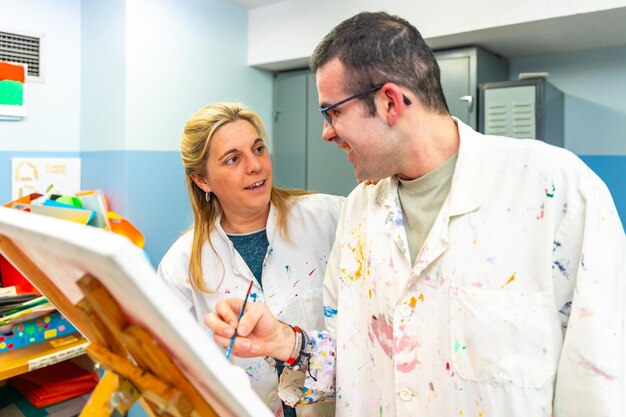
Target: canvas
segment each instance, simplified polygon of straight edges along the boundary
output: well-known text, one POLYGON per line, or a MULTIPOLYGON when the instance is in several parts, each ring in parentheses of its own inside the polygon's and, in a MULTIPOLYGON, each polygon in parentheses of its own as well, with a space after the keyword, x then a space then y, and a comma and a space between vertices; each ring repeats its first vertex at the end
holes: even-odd
POLYGON ((83 296, 76 282, 86 274, 90 274, 101 282, 120 305, 130 322, 144 327, 157 339, 183 373, 220 416, 255 417, 271 417, 272 413, 252 390, 247 375, 243 370, 232 365, 225 359, 224 350, 215 343, 158 278, 155 271, 141 250, 124 237, 99 229, 53 218, 6 208, 0 207, 0 235, 6 236, 30 258, 64 294, 73 303, 77 303, 83 296))

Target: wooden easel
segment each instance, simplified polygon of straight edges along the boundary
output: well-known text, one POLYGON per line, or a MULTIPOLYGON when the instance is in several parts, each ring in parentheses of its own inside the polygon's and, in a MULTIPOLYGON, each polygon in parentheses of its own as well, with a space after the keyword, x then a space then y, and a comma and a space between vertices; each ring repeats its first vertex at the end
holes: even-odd
POLYGON ((40 268, 8 237, 0 235, 0 252, 52 302, 57 308, 91 343, 86 353, 106 371, 80 416, 109 416, 116 412, 125 415, 132 404, 139 400, 149 415, 160 416, 218 416, 215 412, 183 374, 154 337, 143 327, 129 323, 120 306, 98 279, 87 273, 77 283, 85 297, 74 305, 52 282, 40 268))

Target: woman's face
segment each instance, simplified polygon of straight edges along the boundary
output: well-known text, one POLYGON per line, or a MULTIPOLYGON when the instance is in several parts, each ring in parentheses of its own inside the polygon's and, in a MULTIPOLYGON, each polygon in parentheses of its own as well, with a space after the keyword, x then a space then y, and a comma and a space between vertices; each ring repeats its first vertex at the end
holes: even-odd
POLYGON ((264 143, 253 125, 244 120, 239 120, 227 124, 218 129, 211 140, 206 165, 206 177, 195 177, 193 181, 205 191, 212 192, 221 204, 225 216, 250 217, 257 216, 264 210, 268 211, 272 186, 272 163, 264 143))

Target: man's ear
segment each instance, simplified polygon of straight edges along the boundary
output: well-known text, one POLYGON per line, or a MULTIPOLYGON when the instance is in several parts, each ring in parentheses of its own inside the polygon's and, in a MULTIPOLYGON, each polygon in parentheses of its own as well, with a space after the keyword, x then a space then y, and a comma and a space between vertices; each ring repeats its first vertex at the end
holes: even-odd
POLYGON ((392 126, 396 124, 399 117, 402 112, 408 105, 405 99, 402 91, 398 85, 393 83, 386 83, 381 90, 383 92, 384 102, 384 106, 385 115, 388 125, 392 126))
POLYGON ((192 174, 191 177, 195 184, 201 189, 205 192, 211 192, 211 189, 208 184, 206 180, 206 177, 198 175, 199 174, 192 174))

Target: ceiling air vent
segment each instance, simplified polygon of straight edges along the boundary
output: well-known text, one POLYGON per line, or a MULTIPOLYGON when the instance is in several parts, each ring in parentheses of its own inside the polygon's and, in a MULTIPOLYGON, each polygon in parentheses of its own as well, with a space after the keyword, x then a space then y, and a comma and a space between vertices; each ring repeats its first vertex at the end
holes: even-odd
POLYGON ((18 63, 27 64, 28 70, 29 81, 43 81, 43 76, 40 59, 41 57, 41 36, 29 34, 29 35, 0 30, 0 61, 6 61, 18 63))

